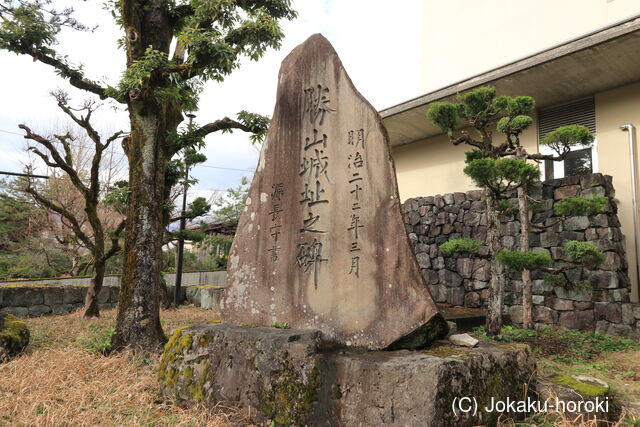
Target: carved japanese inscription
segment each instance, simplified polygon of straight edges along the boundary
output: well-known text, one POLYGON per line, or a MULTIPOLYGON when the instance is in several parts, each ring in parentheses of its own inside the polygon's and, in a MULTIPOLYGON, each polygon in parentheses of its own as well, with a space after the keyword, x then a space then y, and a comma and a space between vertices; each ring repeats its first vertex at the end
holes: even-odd
POLYGON ((434 338, 446 328, 429 293, 410 246, 401 214, 394 169, 384 128, 374 108, 357 92, 332 47, 324 37, 315 34, 292 52, 283 62, 280 72, 277 101, 269 131, 230 255, 227 289, 222 302, 223 320, 234 323, 270 326, 277 322, 289 323, 292 327, 320 329, 327 338, 346 344, 376 349, 389 347, 408 335, 434 338))

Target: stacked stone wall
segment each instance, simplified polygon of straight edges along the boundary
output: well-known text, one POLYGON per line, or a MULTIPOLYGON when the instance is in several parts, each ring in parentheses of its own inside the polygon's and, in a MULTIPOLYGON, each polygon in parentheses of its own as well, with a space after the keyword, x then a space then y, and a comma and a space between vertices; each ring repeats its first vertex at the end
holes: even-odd
MULTIPOLYGON (((49 314, 66 314, 82 308, 88 287, 80 285, 74 286, 41 286, 35 285, 29 286, 17 285, 15 286, 0 286, 0 311, 5 312, 21 317, 36 317, 49 314)), ((117 301, 119 287, 111 286, 103 286, 98 296, 100 309, 114 307, 117 301)))
MULTIPOLYGON (((590 270, 577 265, 566 272, 573 281, 584 283, 577 287, 554 287, 544 282, 542 272, 532 271, 533 287, 534 320, 538 323, 591 331, 595 330, 614 335, 632 335, 640 332, 640 304, 629 303, 630 283, 627 271, 624 240, 614 199, 615 193, 610 175, 592 174, 546 181, 541 184, 535 196, 541 202, 533 217, 533 222, 551 227, 533 232, 530 237, 531 250, 547 253, 553 258, 556 266, 572 266, 561 245, 568 240, 592 241, 605 255, 605 262, 598 270, 590 270), (573 217, 562 221, 554 212, 554 204, 565 197, 578 196, 604 196, 610 199, 604 211, 596 215, 573 217)), ((404 212, 410 238, 419 264, 434 299, 441 305, 476 308, 486 306, 490 276, 489 261, 481 256, 488 254, 486 246, 480 247, 479 258, 446 257, 438 248, 441 244, 452 238, 471 238, 486 242, 487 226, 482 190, 464 192, 408 199, 404 204, 404 212)), ((510 272, 505 292, 505 310, 515 324, 521 322, 522 313, 521 298, 522 284, 517 274, 510 272)), ((520 224, 516 213, 502 217, 502 244, 505 249, 518 250, 520 237, 520 224)))
MULTIPOLYGON (((88 287, 84 285, 49 285, 33 284, 31 285, 8 285, 0 286, 0 312, 5 312, 21 317, 35 317, 53 314, 65 314, 83 308, 88 287)), ((207 309, 218 310, 220 300, 224 287, 208 285, 201 285, 191 286, 182 286, 182 296, 184 303, 207 309)), ((103 286, 98 296, 98 301, 101 309, 111 308, 117 305, 119 286, 103 286)), ((169 295, 174 295, 174 286, 167 286, 169 295)))

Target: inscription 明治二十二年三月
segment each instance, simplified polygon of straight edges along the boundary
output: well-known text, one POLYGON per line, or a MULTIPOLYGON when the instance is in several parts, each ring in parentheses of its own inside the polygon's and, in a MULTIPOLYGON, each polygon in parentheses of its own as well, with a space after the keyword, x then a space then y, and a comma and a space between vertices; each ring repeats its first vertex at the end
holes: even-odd
POLYGON ((280 229, 282 228, 281 219, 281 215, 284 211, 280 207, 282 199, 284 195, 284 184, 282 183, 272 184, 272 191, 270 195, 272 202, 271 210, 269 214, 271 217, 271 224, 269 228, 269 232, 273 242, 272 246, 267 250, 270 254, 270 260, 275 263, 279 258, 279 251, 281 248, 278 244, 279 237, 281 233, 280 229))
MULTIPOLYGON (((358 279, 360 276, 360 257, 357 253, 361 250, 359 242, 360 233, 362 233, 358 230, 365 227, 361 218, 356 212, 361 209, 361 193, 364 188, 364 179, 358 170, 364 167, 364 159, 360 151, 354 151, 346 157, 348 161, 347 166, 349 173, 348 184, 350 185, 351 207, 352 212, 349 226, 346 231, 351 232, 351 242, 349 250, 352 254, 350 268, 348 274, 353 275, 358 279)), ((347 146, 352 146, 354 150, 365 150, 365 132, 363 128, 356 130, 349 130, 347 133, 347 146)))
POLYGON ((348 131, 348 145, 353 145, 355 149, 356 147, 357 149, 359 145, 364 151, 365 147, 365 134, 364 129, 358 129, 357 131, 353 130, 348 131))

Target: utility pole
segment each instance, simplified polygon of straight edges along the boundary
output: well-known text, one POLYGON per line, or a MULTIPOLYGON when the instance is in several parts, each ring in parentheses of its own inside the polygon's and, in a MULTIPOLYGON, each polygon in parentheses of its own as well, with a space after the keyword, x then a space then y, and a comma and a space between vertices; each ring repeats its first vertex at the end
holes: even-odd
POLYGON ((33 178, 49 179, 49 176, 41 175, 29 174, 12 172, 2 171, 0 171, 0 174, 3 175, 15 176, 33 178))
MULTIPOLYGON (((184 158, 185 174, 185 178, 183 192, 182 208, 180 222, 180 232, 178 240, 178 246, 175 285, 174 302, 176 308, 180 303, 181 287, 184 255, 184 243, 183 232, 186 227, 186 209, 187 195, 189 171, 189 167, 184 158)), ((195 114, 187 114, 189 121, 189 129, 191 130, 195 114)))

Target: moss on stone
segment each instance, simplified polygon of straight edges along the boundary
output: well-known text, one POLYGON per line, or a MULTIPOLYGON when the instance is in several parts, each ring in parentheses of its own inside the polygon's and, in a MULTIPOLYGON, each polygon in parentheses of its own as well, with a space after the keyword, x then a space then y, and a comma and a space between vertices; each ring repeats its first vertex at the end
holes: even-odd
POLYGON ((180 327, 175 330, 171 338, 167 343, 158 369, 158 375, 161 386, 165 391, 173 394, 176 401, 185 400, 189 400, 198 403, 204 401, 206 394, 205 385, 211 374, 211 363, 208 359, 203 362, 202 372, 198 373, 193 364, 184 366, 184 353, 190 350, 195 340, 199 344, 206 344, 212 339, 208 336, 201 336, 194 339, 194 334, 185 332, 188 327, 180 327))
POLYGON ((177 382, 181 375, 178 369, 175 368, 176 363, 182 359, 184 352, 190 349, 193 343, 193 334, 183 333, 188 327, 184 326, 176 329, 172 336, 166 344, 158 370, 158 374, 159 380, 165 388, 171 388, 177 391, 177 382))
POLYGON ((197 342, 198 346, 205 346, 211 341, 211 337, 207 335, 200 335, 202 336, 198 337, 197 342))
POLYGON ((605 396, 609 392, 608 388, 602 385, 597 383, 587 382, 578 381, 569 376, 557 376, 550 379, 550 381, 560 385, 568 387, 576 391, 582 395, 592 397, 596 397, 605 396))
POLYGON ((446 344, 436 344, 429 348, 421 351, 423 353, 431 356, 443 358, 450 357, 454 357, 463 358, 459 356, 466 356, 467 351, 460 347, 446 344))
MULTIPOLYGON (((522 373, 513 355, 503 360, 509 363, 497 363, 495 358, 489 353, 482 352, 478 353, 471 349, 457 347, 445 344, 437 344, 437 345, 421 352, 440 357, 450 357, 457 354, 462 356, 453 358, 464 360, 462 367, 454 369, 446 369, 443 373, 443 377, 437 380, 442 384, 453 384, 457 386, 445 387, 438 391, 436 399, 440 401, 451 402, 463 392, 467 395, 476 397, 483 425, 493 426, 498 424, 499 412, 486 412, 480 409, 490 405, 490 399, 505 401, 507 397, 518 400, 523 398, 521 392, 523 384, 522 373)), ((451 411, 443 414, 444 425, 458 425, 459 421, 451 411)), ((531 389, 535 389, 535 379, 530 384, 531 389)), ((512 350, 513 354, 523 350, 512 350)))
POLYGON ((222 320, 216 319, 208 321, 205 323, 210 324, 217 324, 222 323, 222 320))
POLYGON ((503 344, 495 345, 500 348, 511 349, 527 349, 529 346, 526 344, 511 343, 509 344, 503 344))
POLYGON ((194 402, 198 403, 203 402, 206 394, 205 385, 211 373, 211 365, 209 360, 206 360, 201 374, 197 382, 193 383, 189 389, 189 390, 194 402))
POLYGON ((184 377, 185 381, 187 384, 192 382, 194 374, 193 371, 192 367, 189 366, 185 368, 184 373, 184 377))
POLYGON ((0 286, 0 288, 4 289, 9 288, 15 289, 16 288, 33 288, 52 289, 61 288, 63 289, 67 287, 83 288, 87 288, 90 286, 87 284, 57 284, 35 283, 21 283, 19 284, 4 284, 0 286))
POLYGON ((338 400, 342 398, 342 393, 341 389, 340 384, 334 384, 332 387, 332 397, 334 400, 338 400))
POLYGON ((261 404, 261 408, 266 417, 277 425, 305 425, 314 403, 317 399, 317 391, 319 384, 319 369, 313 368, 306 383, 290 361, 289 356, 285 351, 281 359, 281 368, 271 374, 270 384, 265 385, 262 377, 258 377, 259 393, 259 400, 261 404))
POLYGON ((3 321, 0 321, 0 339, 4 340, 8 340, 15 343, 21 343, 24 339, 24 335, 25 331, 28 331, 26 323, 17 317, 7 313, 4 317, 3 321))
POLYGON ((6 361, 23 351, 26 346, 28 345, 30 336, 29 331, 25 322, 12 314, 4 313, 0 313, 0 362, 6 361))
POLYGON ((186 334, 182 335, 179 341, 179 350, 183 351, 185 350, 189 350, 191 347, 193 343, 193 334, 186 334))

